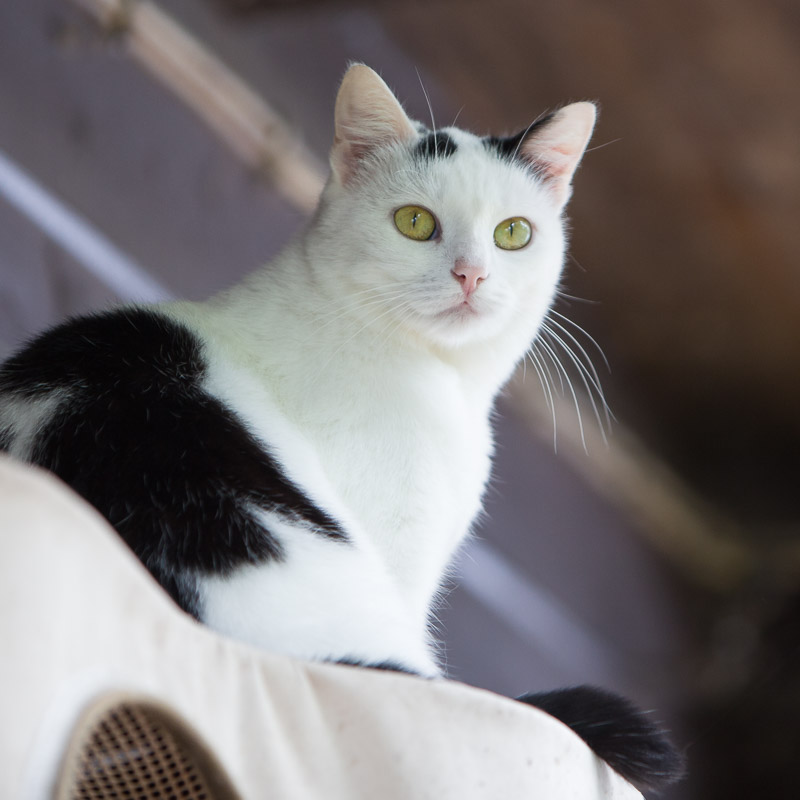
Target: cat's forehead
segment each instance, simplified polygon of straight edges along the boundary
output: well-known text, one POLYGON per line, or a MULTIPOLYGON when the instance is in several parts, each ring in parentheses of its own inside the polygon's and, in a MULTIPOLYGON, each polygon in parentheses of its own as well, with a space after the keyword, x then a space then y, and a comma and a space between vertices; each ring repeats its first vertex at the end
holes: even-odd
POLYGON ((430 130, 421 123, 417 123, 418 140, 412 145, 412 152, 415 157, 421 159, 439 159, 448 158, 455 155, 484 150, 489 142, 489 138, 482 138, 462 129, 451 127, 434 130, 430 130))
POLYGON ((540 196, 539 182, 533 170, 516 157, 518 137, 501 138, 490 136, 482 137, 456 127, 431 130, 417 123, 417 139, 408 145, 405 158, 411 157, 415 168, 396 172, 398 179, 410 189, 418 189, 433 200, 447 197, 449 202, 470 207, 503 205, 507 202, 515 203, 524 198, 531 201, 540 196))
POLYGON ((453 127, 431 130, 417 122, 418 138, 410 144, 410 155, 422 170, 442 167, 446 171, 476 170, 480 172, 487 170, 494 173, 499 177, 501 173, 514 173, 526 183, 532 179, 536 183, 535 171, 518 156, 522 135, 508 137, 488 136, 479 136, 463 129, 453 127))

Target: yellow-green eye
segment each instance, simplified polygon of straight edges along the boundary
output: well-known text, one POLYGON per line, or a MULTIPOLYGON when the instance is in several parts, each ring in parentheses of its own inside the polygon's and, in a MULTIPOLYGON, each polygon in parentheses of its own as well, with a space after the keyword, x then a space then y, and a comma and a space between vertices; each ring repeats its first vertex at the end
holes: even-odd
POLYGON ((494 240, 496 245, 505 250, 516 250, 521 248, 528 244, 532 236, 532 227, 530 222, 524 218, 520 217, 513 217, 503 221, 497 225, 494 231, 494 240))
POLYGON ((402 207, 395 212, 394 221, 397 228, 404 236, 415 240, 424 241, 430 239, 436 231, 436 222, 432 213, 421 207, 411 205, 402 207))

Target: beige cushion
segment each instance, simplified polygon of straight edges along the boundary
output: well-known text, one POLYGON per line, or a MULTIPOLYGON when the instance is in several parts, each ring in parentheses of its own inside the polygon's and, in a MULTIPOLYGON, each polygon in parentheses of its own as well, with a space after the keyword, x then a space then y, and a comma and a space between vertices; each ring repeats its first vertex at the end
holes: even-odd
POLYGON ((101 517, 54 477, 0 457, 0 798, 51 798, 70 735, 91 702, 110 690, 144 696, 172 710, 199 734, 243 798, 352 800, 520 798, 579 800, 642 798, 640 794, 605 765, 570 730, 542 712, 486 692, 448 681, 426 681, 394 673, 296 661, 251 649, 205 629, 176 608, 101 517))

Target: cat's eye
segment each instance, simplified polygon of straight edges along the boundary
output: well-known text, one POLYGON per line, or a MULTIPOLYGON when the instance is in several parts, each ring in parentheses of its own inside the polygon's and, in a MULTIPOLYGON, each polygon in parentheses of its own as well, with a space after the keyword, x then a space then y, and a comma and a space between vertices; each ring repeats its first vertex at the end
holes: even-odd
POLYGON ((394 217, 395 224, 400 233, 413 240, 423 241, 431 239, 436 232, 436 220, 431 212, 419 206, 410 205, 402 207, 395 212, 394 217))
POLYGON ((530 222, 524 218, 520 217, 513 217, 505 220, 498 224, 494 231, 494 240, 496 245, 500 248, 506 250, 515 250, 520 249, 528 244, 532 237, 532 226, 530 222))

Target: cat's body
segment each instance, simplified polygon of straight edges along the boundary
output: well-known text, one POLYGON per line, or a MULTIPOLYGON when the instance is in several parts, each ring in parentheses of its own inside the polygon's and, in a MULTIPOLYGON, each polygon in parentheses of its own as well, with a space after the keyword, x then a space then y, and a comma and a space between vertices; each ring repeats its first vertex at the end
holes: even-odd
POLYGON ((591 132, 595 110, 587 102, 568 106, 514 139, 482 139, 455 129, 433 133, 410 121, 382 81, 364 66, 350 69, 338 97, 331 177, 312 223, 264 271, 207 303, 124 309, 66 323, 35 341, 0 369, 0 449, 53 470, 103 512, 180 606, 223 633, 287 655, 399 668, 431 677, 440 674, 427 620, 446 568, 478 513, 490 468, 492 441, 489 419, 494 398, 530 345, 556 292, 566 247, 562 218, 571 180, 591 132))

